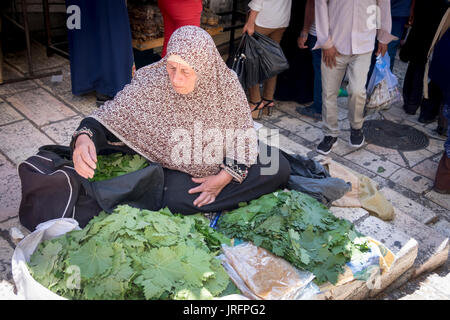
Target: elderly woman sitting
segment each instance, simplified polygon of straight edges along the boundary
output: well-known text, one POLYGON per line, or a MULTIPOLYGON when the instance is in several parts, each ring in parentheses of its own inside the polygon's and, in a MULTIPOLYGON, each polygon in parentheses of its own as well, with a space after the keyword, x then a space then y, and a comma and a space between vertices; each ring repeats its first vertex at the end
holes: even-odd
POLYGON ((281 188, 287 183, 290 173, 289 162, 280 153, 268 163, 262 164, 258 151, 257 139, 246 97, 235 73, 226 66, 209 34, 199 27, 185 26, 174 31, 168 44, 167 55, 161 60, 138 70, 130 83, 111 100, 83 120, 72 138, 73 161, 75 169, 79 175, 85 178, 93 177, 97 159, 97 150, 107 144, 124 143, 130 150, 164 167, 164 190, 162 205, 175 213, 190 214, 200 212, 212 212, 236 208, 240 202, 249 201, 281 188), (279 166, 273 173, 264 173, 264 169, 275 163, 279 166))

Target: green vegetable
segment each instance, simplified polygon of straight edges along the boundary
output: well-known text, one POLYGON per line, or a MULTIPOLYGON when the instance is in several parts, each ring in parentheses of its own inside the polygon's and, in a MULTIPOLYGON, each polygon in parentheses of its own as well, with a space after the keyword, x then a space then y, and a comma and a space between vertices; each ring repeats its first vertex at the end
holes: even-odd
POLYGON ((126 205, 121 205, 116 208, 112 214, 101 213, 90 221, 84 229, 70 232, 61 237, 42 242, 30 258, 29 267, 33 278, 56 293, 70 299, 208 299, 219 296, 226 290, 230 291, 229 278, 216 256, 220 251, 221 242, 230 245, 230 240, 209 227, 209 220, 199 214, 190 216, 173 215, 167 208, 159 211, 140 210, 126 205))
POLYGON ((147 160, 139 155, 124 155, 120 153, 115 153, 108 155, 98 155, 95 173, 93 178, 88 181, 99 181, 106 180, 142 169, 148 166, 147 160))
POLYGON ((367 243, 349 221, 335 217, 324 205, 308 195, 293 190, 291 191, 280 191, 265 195, 258 199, 252 201, 246 206, 242 205, 238 208, 224 215, 218 222, 218 229, 227 236, 253 242, 256 246, 260 246, 285 259, 297 268, 312 272, 316 276, 315 281, 318 285, 327 281, 335 284, 346 262, 350 261, 352 255, 367 251, 367 243))

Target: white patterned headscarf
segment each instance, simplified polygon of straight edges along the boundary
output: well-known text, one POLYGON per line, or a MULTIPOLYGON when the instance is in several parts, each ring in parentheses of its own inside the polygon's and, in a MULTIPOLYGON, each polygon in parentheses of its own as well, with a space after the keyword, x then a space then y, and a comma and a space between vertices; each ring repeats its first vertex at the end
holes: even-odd
POLYGON ((169 40, 166 56, 158 62, 139 69, 130 83, 125 86, 111 101, 107 101, 104 105, 89 116, 96 119, 128 146, 151 161, 159 163, 164 167, 185 172, 195 177, 203 177, 216 174, 220 171, 220 165, 225 157, 235 160, 239 163, 249 166, 255 162, 257 154, 256 134, 245 94, 235 73, 226 66, 211 37, 207 32, 197 26, 185 26, 176 30, 169 40), (193 68, 197 75, 197 82, 194 91, 185 95, 177 93, 172 86, 166 69, 167 57, 177 55, 193 68))

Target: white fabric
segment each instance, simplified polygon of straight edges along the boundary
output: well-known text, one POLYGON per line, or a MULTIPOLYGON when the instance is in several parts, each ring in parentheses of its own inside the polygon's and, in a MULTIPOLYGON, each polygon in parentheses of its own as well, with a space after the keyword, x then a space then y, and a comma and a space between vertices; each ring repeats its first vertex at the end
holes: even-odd
POLYGON ((316 25, 314 21, 310 27, 309 34, 317 37, 316 29, 316 25))
POLYGON ((316 45, 313 49, 328 49, 335 46, 339 53, 344 55, 363 54, 373 51, 376 38, 382 43, 386 44, 397 38, 390 34, 392 23, 391 19, 390 0, 315 0, 315 17, 317 36, 318 39, 316 45))
POLYGON ((259 12, 256 18, 255 24, 260 27, 267 28, 283 28, 289 26, 290 19, 292 0, 253 0, 247 5, 254 11, 259 12))

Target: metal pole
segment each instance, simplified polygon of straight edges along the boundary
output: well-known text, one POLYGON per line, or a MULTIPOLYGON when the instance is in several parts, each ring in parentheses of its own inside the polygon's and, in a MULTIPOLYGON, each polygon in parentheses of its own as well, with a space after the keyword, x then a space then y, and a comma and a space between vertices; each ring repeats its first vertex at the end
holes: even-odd
POLYGON ((27 13, 27 7, 26 0, 21 0, 24 23, 23 21, 26 41, 27 51, 27 56, 29 72, 29 75, 32 76, 34 75, 32 63, 31 50, 31 44, 30 40, 29 29, 27 13))
POLYGON ((51 29, 49 11, 49 5, 48 0, 43 0, 43 5, 44 21, 46 34, 47 42, 47 56, 50 56, 51 54, 51 50, 49 49, 52 45, 51 34, 51 29))
POLYGON ((236 21, 237 2, 237 0, 233 0, 232 17, 231 22, 232 28, 230 31, 229 51, 229 57, 233 57, 232 56, 234 53, 235 28, 234 28, 236 21))

